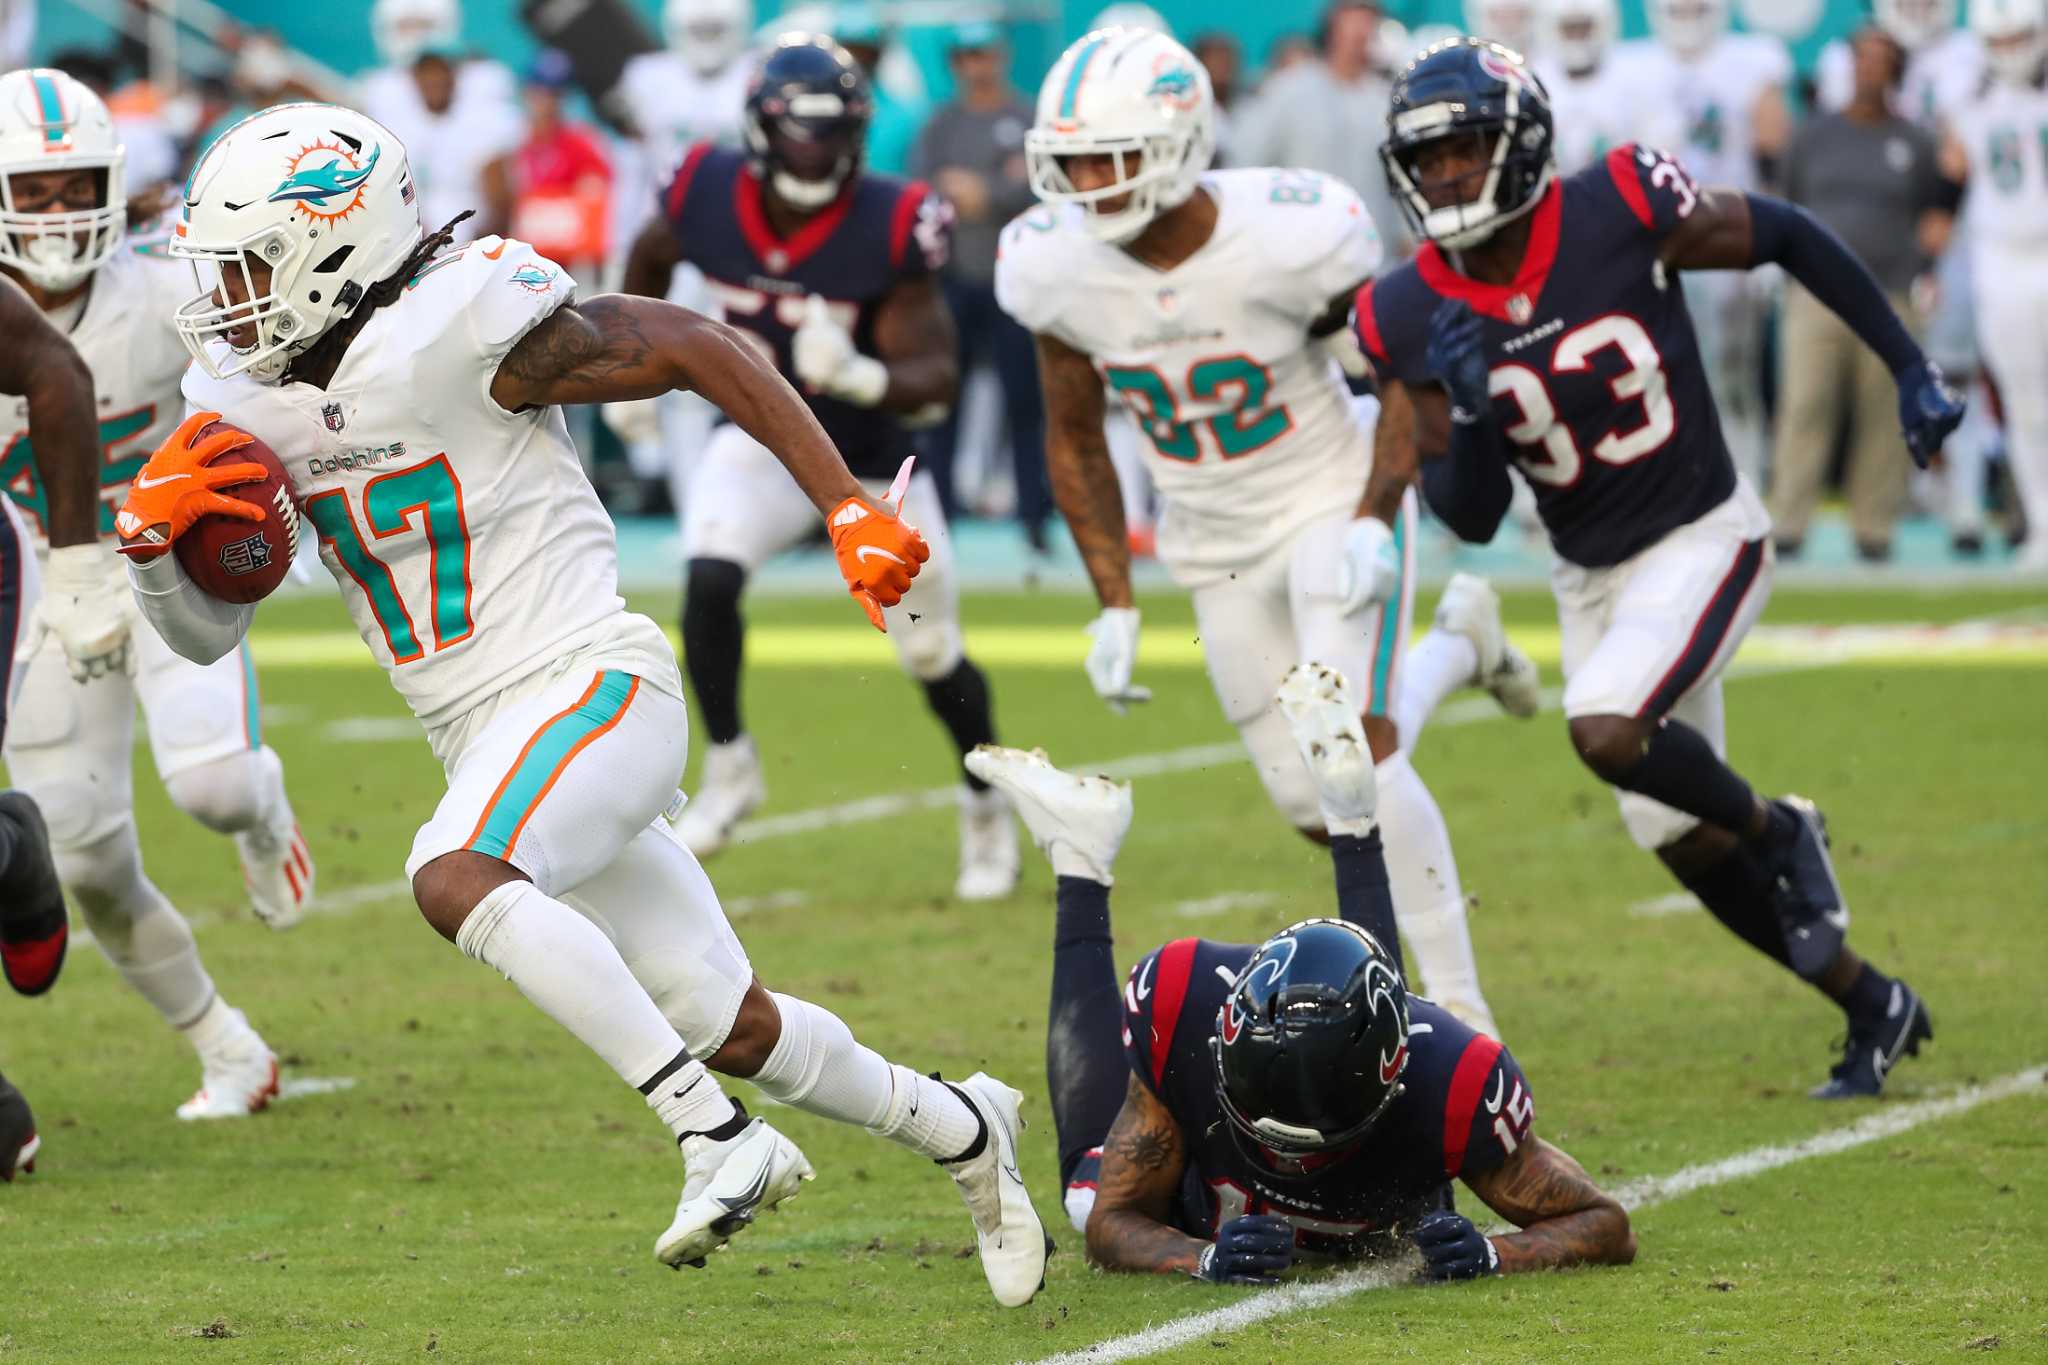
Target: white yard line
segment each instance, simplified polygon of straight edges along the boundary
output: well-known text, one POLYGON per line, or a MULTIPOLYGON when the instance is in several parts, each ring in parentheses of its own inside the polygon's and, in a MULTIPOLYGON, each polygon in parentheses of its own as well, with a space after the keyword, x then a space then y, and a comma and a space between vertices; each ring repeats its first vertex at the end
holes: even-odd
POLYGON ((280 1102, 315 1096, 337 1093, 353 1089, 357 1083, 353 1077, 309 1077, 288 1077, 281 1081, 277 1098, 280 1102))
MULTIPOLYGON (((1861 1146, 2022 1093, 2041 1093, 2048 1078, 2048 1067, 2035 1067, 1937 1099, 1890 1105, 1851 1124, 1797 1142, 1761 1146, 1722 1160, 1688 1167, 1665 1176, 1633 1181, 1613 1192, 1621 1203, 1636 1212, 1703 1189, 1861 1146)), ((1236 1331, 1279 1316, 1325 1305, 1350 1296, 1407 1282, 1412 1268, 1400 1263, 1352 1271, 1252 1295, 1218 1309, 1182 1317, 1089 1347, 1042 1358, 1038 1365, 1096 1365, 1138 1359, 1215 1335, 1236 1331)))
POLYGON ((1672 892, 1634 902, 1626 907, 1626 912, 1630 917, 1645 918, 1657 918, 1697 912, 1702 908, 1698 900, 1689 892, 1672 892))

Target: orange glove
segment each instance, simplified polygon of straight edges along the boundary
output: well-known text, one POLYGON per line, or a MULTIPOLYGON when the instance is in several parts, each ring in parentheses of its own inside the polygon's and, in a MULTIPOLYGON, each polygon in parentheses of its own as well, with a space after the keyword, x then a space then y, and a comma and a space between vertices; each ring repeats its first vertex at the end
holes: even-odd
POLYGON ((830 537, 842 573, 855 600, 861 604, 875 628, 886 632, 882 609, 899 603, 931 550, 920 534, 889 508, 888 504, 856 495, 837 505, 828 519, 830 537))
POLYGON ((199 412, 188 416, 154 453, 133 480, 126 501, 116 517, 120 552, 142 560, 156 557, 203 515, 214 513, 259 523, 267 515, 259 505, 222 495, 216 489, 265 478, 266 470, 256 463, 208 464, 218 455, 252 443, 254 438, 239 430, 223 430, 199 440, 199 433, 222 416, 216 412, 199 412))

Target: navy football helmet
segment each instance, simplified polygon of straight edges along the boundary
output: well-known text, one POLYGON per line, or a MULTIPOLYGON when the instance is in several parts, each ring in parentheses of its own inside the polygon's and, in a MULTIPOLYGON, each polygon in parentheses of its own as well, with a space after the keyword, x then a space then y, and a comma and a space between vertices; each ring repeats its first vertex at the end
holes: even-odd
POLYGON ((754 171, 784 201, 800 209, 817 209, 835 200, 860 169, 873 103, 866 75, 846 50, 828 36, 793 32, 781 38, 766 58, 749 89, 744 112, 744 133, 754 171))
POLYGON ((1293 1159, 1337 1151, 1364 1137, 1398 1095, 1408 1058, 1409 1017, 1406 984, 1394 959, 1370 933, 1347 921, 1319 918, 1298 923, 1267 940, 1246 964, 1220 1011, 1211 1047, 1219 1099, 1240 1147, 1256 1160, 1260 1151, 1293 1159))
POLYGON ((1416 57, 1397 79, 1390 97, 1387 138, 1380 151, 1388 179, 1409 222, 1418 234, 1449 250, 1474 246, 1536 206, 1555 176, 1552 111, 1546 89, 1520 56, 1503 45, 1465 36, 1435 44, 1416 57), (1425 193, 1418 165, 1423 148, 1454 138, 1472 139, 1480 168, 1459 180, 1460 200, 1439 206, 1425 193))

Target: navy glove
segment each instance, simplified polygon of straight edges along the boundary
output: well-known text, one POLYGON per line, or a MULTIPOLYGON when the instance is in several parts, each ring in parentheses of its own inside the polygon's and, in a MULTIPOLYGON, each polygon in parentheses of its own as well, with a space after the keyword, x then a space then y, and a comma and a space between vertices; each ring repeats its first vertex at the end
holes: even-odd
POLYGON ((1966 406, 1964 398, 1947 383, 1938 366, 1930 361, 1923 360, 1896 375, 1900 398, 1900 416, 1909 452, 1916 466, 1925 469, 1940 450, 1946 438, 1962 421, 1966 406))
POLYGON ((1214 1283, 1238 1285, 1264 1285, 1274 1283, 1280 1273, 1289 1268, 1293 1259, 1295 1229, 1284 1218, 1268 1215, 1247 1215, 1232 1220, 1220 1229, 1214 1242, 1203 1250, 1195 1277, 1214 1283))
POLYGON ((1446 387, 1452 403, 1452 420, 1460 425, 1471 425, 1490 413, 1489 370, 1485 357, 1482 321, 1463 300, 1446 299, 1437 307, 1431 319, 1425 357, 1426 369, 1446 387))
POLYGON ((1489 1239, 1480 1233, 1469 1219, 1453 1211, 1436 1211, 1422 1218, 1413 1230, 1413 1239, 1424 1259, 1423 1278, 1439 1281, 1461 1280, 1500 1274, 1498 1252, 1489 1239))

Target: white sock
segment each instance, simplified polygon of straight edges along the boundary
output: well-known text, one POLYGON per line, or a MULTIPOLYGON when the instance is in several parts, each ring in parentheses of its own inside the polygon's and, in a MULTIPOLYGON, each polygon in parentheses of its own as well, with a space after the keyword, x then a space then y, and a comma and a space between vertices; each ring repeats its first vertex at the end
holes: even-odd
POLYGON ((974 1143, 982 1127, 975 1112, 944 1084, 892 1063, 856 1041, 847 1026, 833 1013, 807 1001, 776 993, 772 995, 781 1017, 781 1036, 752 1082, 771 1097, 806 1111, 856 1125, 937 1161, 957 1157, 974 1143))
POLYGON ((1412 754, 1421 734, 1433 712, 1449 695, 1473 684, 1480 664, 1476 648, 1466 637, 1446 630, 1432 630, 1409 648, 1401 663, 1400 680, 1393 711, 1401 748, 1412 754))
POLYGON ((1402 751, 1377 764, 1378 811, 1397 921, 1410 946, 1422 994, 1435 999, 1484 1004, 1467 923, 1464 897, 1446 824, 1433 797, 1402 751))
POLYGON ((629 971, 611 942, 589 919, 525 881, 511 881, 492 889, 471 910, 457 935, 457 946, 466 954, 493 967, 512 982, 528 1000, 577 1037, 636 1089, 648 1084, 687 1051, 680 1036, 629 971))
POLYGON ((88 847, 55 850, 59 872, 98 948, 120 975, 175 1028, 190 1028, 216 999, 215 987, 200 960, 189 925, 143 873, 134 829, 131 823, 88 847))
POLYGON ((682 1055, 673 1060, 674 1070, 667 1067, 640 1087, 649 1105, 679 1139, 688 1134, 712 1132, 732 1121, 736 1113, 733 1102, 715 1077, 698 1060, 682 1055))
POLYGON ((198 1018, 180 1030, 204 1061, 225 1054, 238 1054, 245 1049, 237 1044, 260 1047, 261 1041, 239 1010, 232 1007, 216 993, 198 1018))

